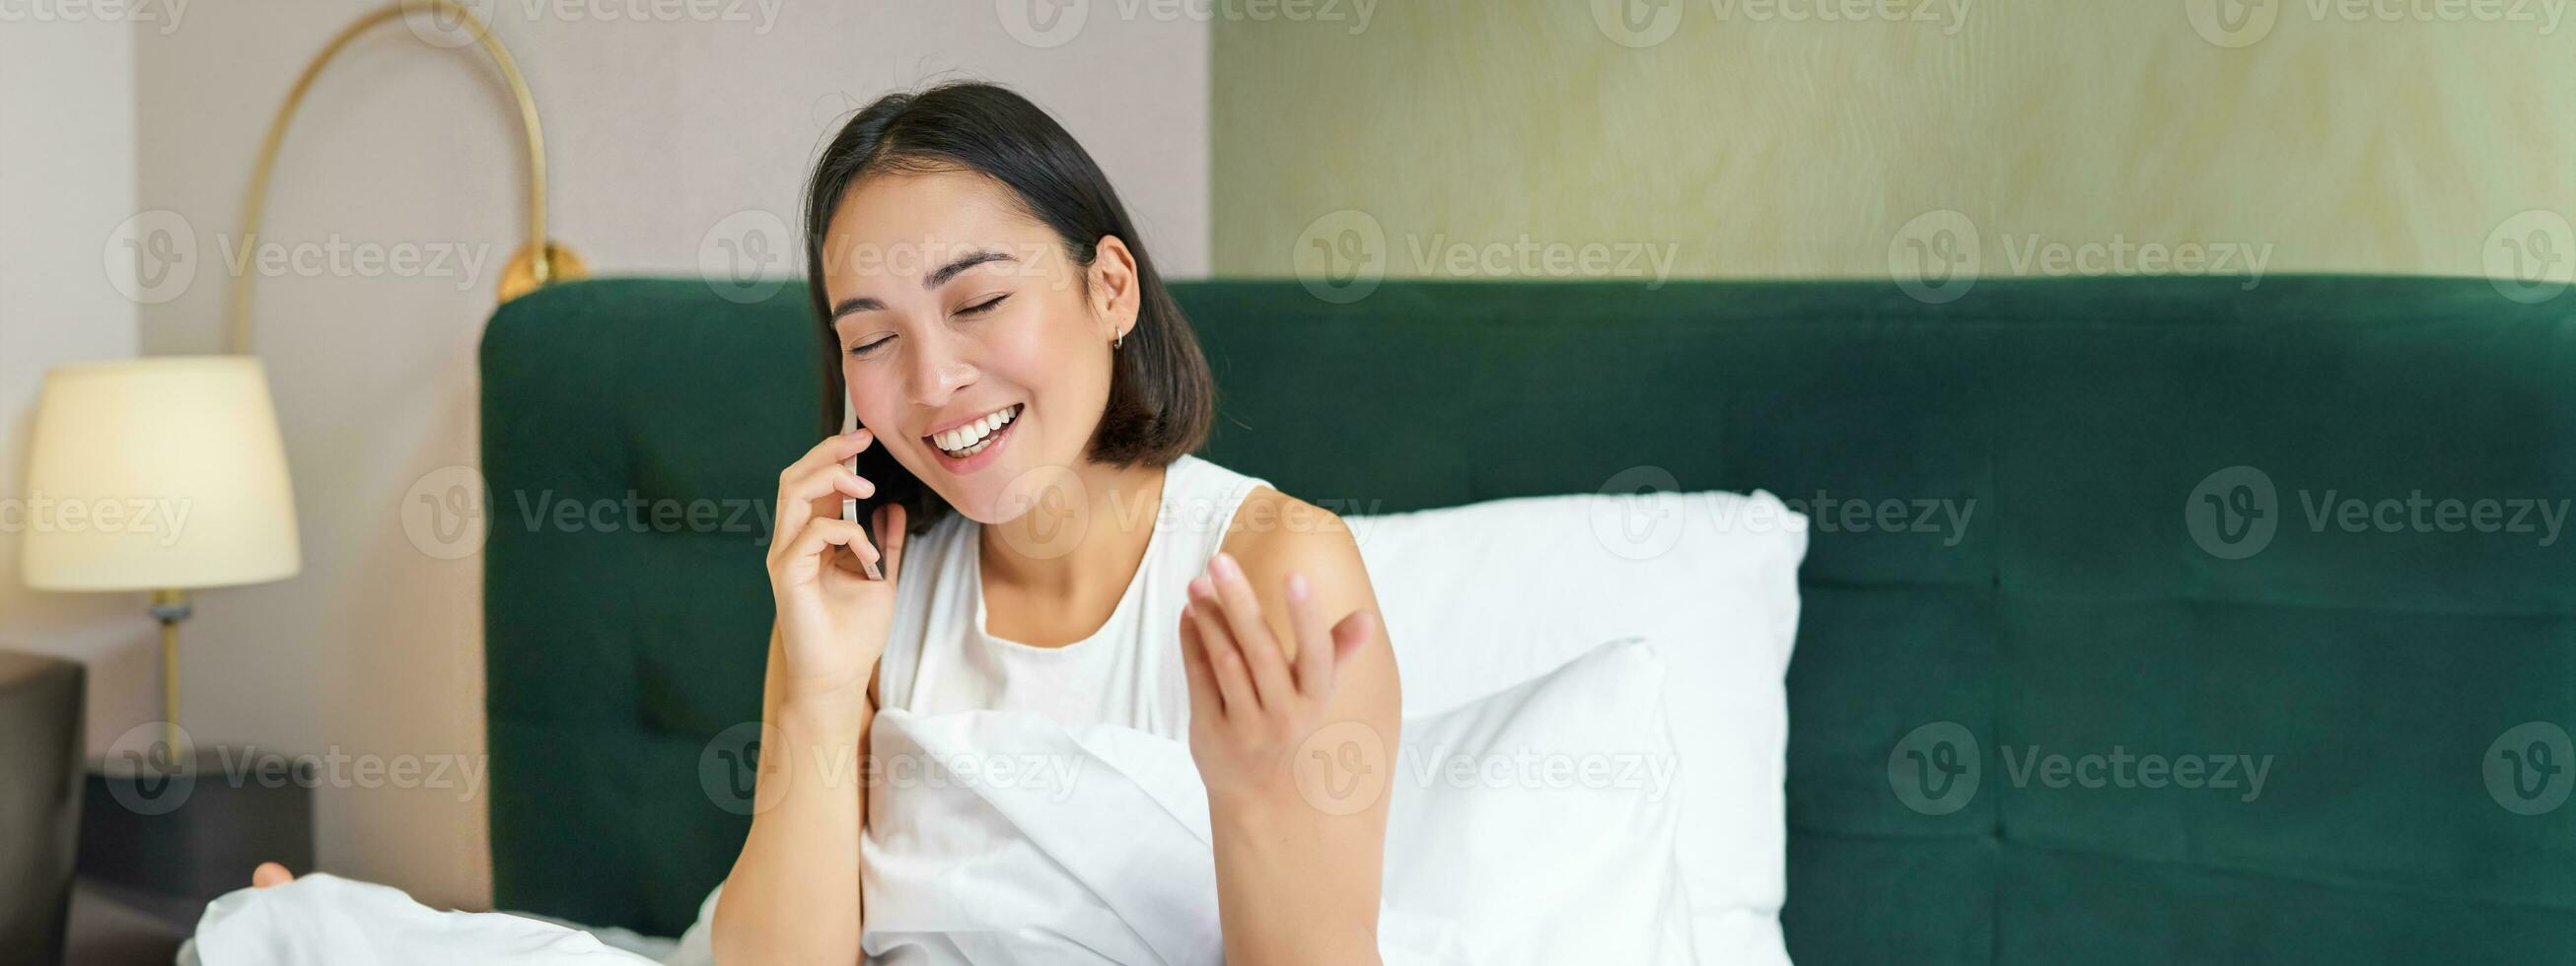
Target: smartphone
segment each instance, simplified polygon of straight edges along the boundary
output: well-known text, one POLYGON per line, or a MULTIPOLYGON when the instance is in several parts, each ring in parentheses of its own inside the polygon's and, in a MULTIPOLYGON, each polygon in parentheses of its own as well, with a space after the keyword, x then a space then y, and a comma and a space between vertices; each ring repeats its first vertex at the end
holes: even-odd
MULTIPOLYGON (((842 500, 842 519, 859 525, 864 532, 866 523, 858 519, 858 499, 846 496, 842 500)), ((840 431, 845 434, 858 429, 854 411, 845 398, 844 405, 844 416, 840 431)), ((881 581, 885 579, 876 561, 865 561, 863 567, 870 579, 881 581)), ((854 473, 858 472, 858 459, 855 455, 848 465, 854 473)), ((872 547, 880 545, 880 541, 874 541, 872 537, 867 537, 872 547)))

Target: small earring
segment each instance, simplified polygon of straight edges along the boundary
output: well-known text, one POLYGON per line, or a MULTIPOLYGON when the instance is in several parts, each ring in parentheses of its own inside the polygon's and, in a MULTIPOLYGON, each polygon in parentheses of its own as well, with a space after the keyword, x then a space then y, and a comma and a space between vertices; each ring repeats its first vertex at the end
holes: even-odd
POLYGON ((1124 334, 1122 331, 1117 337, 1113 339, 1113 350, 1117 350, 1123 346, 1123 340, 1124 334))

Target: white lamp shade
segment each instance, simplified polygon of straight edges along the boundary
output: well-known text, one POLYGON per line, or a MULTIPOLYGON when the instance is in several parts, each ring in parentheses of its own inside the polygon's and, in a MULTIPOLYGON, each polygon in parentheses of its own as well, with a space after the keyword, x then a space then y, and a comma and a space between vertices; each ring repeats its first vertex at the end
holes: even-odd
POLYGON ((275 413, 260 360, 247 355, 148 358, 67 364, 48 370, 42 391, 28 467, 22 566, 25 582, 35 589, 78 591, 189 589, 264 582, 291 577, 300 570, 299 544, 290 481, 275 413))

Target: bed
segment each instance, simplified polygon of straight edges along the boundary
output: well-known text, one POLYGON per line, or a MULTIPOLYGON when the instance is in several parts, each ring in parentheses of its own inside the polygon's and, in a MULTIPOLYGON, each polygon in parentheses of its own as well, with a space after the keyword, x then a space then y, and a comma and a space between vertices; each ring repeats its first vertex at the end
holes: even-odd
MULTIPOLYGON (((1812 511, 1790 698, 1786 936, 1798 963, 2563 962, 2576 958, 2576 808, 2557 807, 2574 775, 2540 767, 2576 719, 2576 554, 2556 530, 2576 481, 2576 295, 2527 305, 2478 278, 2269 277, 1980 281, 1965 299, 1926 305, 1885 281, 1612 283, 1387 281, 1355 303, 1322 301, 1294 280, 1199 281, 1175 286, 1218 374, 1221 423, 1204 455, 1344 514, 1389 512, 1657 481, 1687 489, 1769 490, 1812 511), (1944 809, 1907 781, 1945 725, 1982 767, 1979 790, 1944 809), (2121 755, 2209 764, 2195 788, 2084 780, 2121 755), (2210 785, 2219 760, 2267 761, 2261 787, 2210 785)), ((818 438, 814 342, 801 288, 743 304, 694 279, 625 278, 555 285, 500 308, 481 344, 483 463, 490 489, 486 643, 495 905, 668 936, 684 930, 737 851, 750 818, 710 805, 702 753, 722 730, 757 717, 769 603, 760 557, 776 470, 818 438), (703 502, 709 522, 607 529, 534 524, 513 500, 703 502)))

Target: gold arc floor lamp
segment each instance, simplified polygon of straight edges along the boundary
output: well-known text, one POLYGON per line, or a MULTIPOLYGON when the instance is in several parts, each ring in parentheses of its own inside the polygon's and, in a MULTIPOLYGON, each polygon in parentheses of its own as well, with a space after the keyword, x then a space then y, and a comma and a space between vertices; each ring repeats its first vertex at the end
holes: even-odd
MULTIPOLYGON (((30 588, 62 591, 150 591, 150 612, 162 629, 164 739, 174 753, 184 746, 178 723, 177 627, 193 613, 189 590, 282 580, 301 571, 297 530, 280 433, 263 368, 252 346, 252 272, 232 280, 227 311, 227 355, 140 358, 64 364, 49 370, 39 405, 28 475, 30 492, 81 503, 85 517, 99 506, 148 515, 159 506, 158 526, 68 527, 32 531, 22 545, 22 575, 30 588), (171 517, 188 510, 184 528, 171 517)), ((504 303, 550 283, 587 276, 582 259, 546 236, 546 169, 540 121, 533 97, 513 58, 480 18, 456 0, 399 0, 362 16, 333 36, 298 76, 267 130, 244 197, 242 250, 255 246, 272 170, 291 118, 322 69, 362 33, 408 15, 450 18, 487 54, 512 93, 524 131, 528 161, 527 240, 503 270, 497 296, 504 303)))
MULTIPOLYGON (((453 17, 487 55, 511 92, 524 132, 528 164, 526 212, 528 238, 503 269, 497 295, 505 303, 546 284, 585 277, 588 271, 580 257, 547 237, 547 173, 541 122, 533 96, 513 57, 478 16, 456 0, 399 0, 360 17, 331 38, 298 76, 269 126, 252 172, 244 203, 241 246, 247 252, 256 244, 272 170, 289 123, 320 72, 355 39, 375 27, 409 15, 453 17)), ((251 354, 251 272, 235 278, 228 307, 230 351, 240 354, 251 354)))

